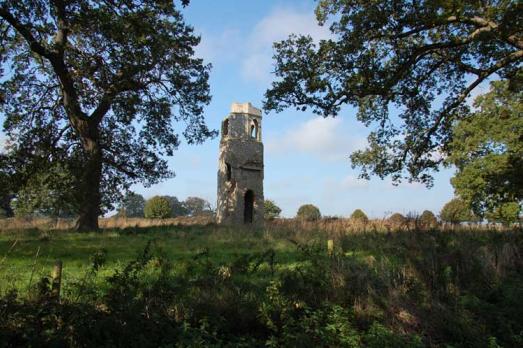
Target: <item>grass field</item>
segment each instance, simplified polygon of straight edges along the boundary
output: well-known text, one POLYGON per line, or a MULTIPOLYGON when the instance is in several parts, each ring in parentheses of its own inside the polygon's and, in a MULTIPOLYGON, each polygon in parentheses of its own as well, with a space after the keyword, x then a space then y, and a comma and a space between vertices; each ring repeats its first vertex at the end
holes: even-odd
POLYGON ((5 232, 0 235, 0 292, 4 294, 12 289, 17 289, 22 295, 42 277, 50 274, 55 260, 60 259, 63 263, 63 285, 66 290, 70 281, 77 281, 91 267, 91 256, 103 249, 106 253, 106 262, 97 275, 101 279, 113 273, 138 256, 150 241, 156 253, 175 262, 191 258, 207 250, 214 262, 226 264, 241 256, 272 249, 276 252, 278 264, 283 267, 294 262, 296 247, 284 238, 276 239, 263 231, 243 230, 202 226, 180 226, 119 230, 108 230, 96 233, 80 233, 61 231, 41 231, 37 230, 27 231, 5 232))
POLYGON ((492 231, 474 228, 443 231, 436 230, 359 228, 342 221, 310 223, 287 222, 268 224, 263 231, 206 225, 111 229, 96 233, 79 234, 74 232, 41 230, 5 231, 0 234, 0 339, 11 345, 29 345, 44 341, 48 345, 67 341, 67 345, 150 346, 302 346, 394 347, 399 346, 509 347, 523 345, 523 236, 520 231, 492 231), (50 302, 41 279, 49 275, 56 258, 63 262, 62 303, 50 302), (328 251, 327 240, 332 240, 334 248, 328 251))

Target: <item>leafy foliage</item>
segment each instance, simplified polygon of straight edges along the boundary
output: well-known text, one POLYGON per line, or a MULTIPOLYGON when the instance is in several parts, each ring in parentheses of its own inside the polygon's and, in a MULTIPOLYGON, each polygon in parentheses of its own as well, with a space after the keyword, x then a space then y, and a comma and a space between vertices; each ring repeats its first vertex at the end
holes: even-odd
POLYGON ((199 197, 188 197, 184 202, 184 206, 190 216, 196 216, 204 214, 208 214, 212 213, 212 209, 210 203, 204 199, 199 197))
POLYGON ((156 218, 160 219, 167 218, 171 217, 172 209, 170 203, 168 199, 162 196, 154 196, 148 200, 145 204, 144 211, 144 216, 147 218, 156 218))
POLYGON ((407 218, 403 215, 399 213, 394 213, 387 219, 389 223, 396 227, 396 228, 400 228, 404 226, 407 222, 407 218))
POLYGON ((428 210, 424 210, 421 215, 419 219, 419 221, 422 227, 427 229, 428 228, 433 228, 437 227, 438 223, 437 219, 433 212, 432 212, 428 210))
POLYGON ((143 196, 139 194, 132 192, 128 192, 123 199, 119 211, 119 215, 123 215, 126 217, 144 217, 145 200, 143 196))
POLYGON ((300 219, 307 221, 315 221, 321 219, 321 214, 319 208, 311 204, 306 204, 301 206, 300 206, 297 212, 297 218, 300 219))
POLYGON ((457 224, 463 222, 469 222, 475 220, 469 205, 461 198, 455 198, 450 201, 444 205, 440 213, 440 217, 443 221, 448 223, 457 224))
POLYGON ((69 217, 73 216, 73 212, 78 211, 78 207, 74 205, 77 201, 75 200, 74 193, 71 189, 75 184, 74 179, 67 166, 58 163, 53 166, 48 168, 48 171, 37 173, 29 178, 24 187, 19 190, 17 194, 16 199, 13 203, 15 215, 23 217, 30 216, 69 217))
POLYGON ((494 222, 500 222, 508 226, 509 225, 518 221, 520 217, 521 208, 520 204, 513 202, 508 203, 504 203, 496 207, 494 211, 486 214, 486 216, 489 221, 494 222))
POLYGON ((357 220, 363 222, 363 223, 367 223, 369 219, 368 218, 366 214, 360 209, 356 209, 351 215, 351 219, 357 220))
POLYGON ((265 109, 280 111, 290 106, 302 111, 311 108, 314 113, 324 116, 337 116, 342 105, 351 105, 358 108, 357 118, 367 126, 375 127, 368 137, 369 145, 367 149, 353 153, 351 157, 353 165, 362 167, 362 176, 368 178, 372 173, 382 177, 391 175, 396 182, 403 177, 432 184, 430 171, 438 168, 452 138, 453 122, 468 113, 467 98, 477 86, 495 76, 510 82, 513 91, 520 89, 522 84, 523 39, 521 29, 523 21, 523 5, 517 1, 497 1, 486 3, 475 1, 367 1, 323 0, 318 3, 316 16, 320 24, 330 23, 331 38, 315 43, 311 37, 291 35, 287 40, 275 43, 275 81, 266 93, 265 109), (399 117, 392 116, 391 107, 399 110, 399 117))
POLYGON ((177 197, 173 196, 162 196, 168 200, 171 207, 171 217, 186 216, 189 212, 184 203, 184 202, 179 201, 177 197))
POLYGON ((279 217, 282 210, 276 204, 273 200, 265 199, 264 202, 264 219, 267 220, 274 220, 274 219, 279 217))
POLYGON ((516 93, 510 91, 506 81, 496 81, 491 83, 491 88, 489 92, 476 98, 475 103, 477 110, 456 124, 453 130, 453 140, 450 145, 451 153, 447 161, 456 166, 458 170, 456 174, 451 180, 457 194, 470 204, 475 213, 479 216, 500 214, 509 217, 513 221, 517 220, 519 209, 513 209, 523 204, 523 137, 523 91, 516 93), (510 214, 502 214, 508 209, 512 210, 510 214))
POLYGON ((9 154, 16 159, 15 167, 24 182, 37 175, 43 175, 59 163, 67 163, 73 179, 74 206, 78 208, 78 230, 96 229, 98 215, 120 199, 120 193, 135 183, 150 185, 173 175, 162 155, 171 156, 181 141, 173 126, 177 121, 186 125, 183 134, 188 143, 198 143, 217 134, 205 125, 202 108, 210 101, 208 81, 210 66, 204 66, 202 59, 194 58, 194 49, 200 40, 187 25, 172 1, 152 1, 66 2, 3 1, 0 7, 1 56, 0 110, 5 116, 4 129, 10 140, 9 154))

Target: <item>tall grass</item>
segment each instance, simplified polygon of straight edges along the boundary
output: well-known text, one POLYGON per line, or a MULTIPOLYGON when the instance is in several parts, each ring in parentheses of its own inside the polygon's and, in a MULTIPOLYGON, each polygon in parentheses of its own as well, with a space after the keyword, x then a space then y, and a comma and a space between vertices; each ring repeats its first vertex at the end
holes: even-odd
POLYGON ((39 345, 64 344, 86 346, 252 346, 421 347, 473 347, 520 346, 523 341, 523 273, 523 235, 516 231, 492 231, 485 229, 439 230, 392 230, 355 226, 352 222, 335 220, 312 223, 285 220, 269 223, 261 230, 218 226, 132 227, 85 234, 51 231, 42 238, 44 231, 10 232, 0 235, 0 255, 5 255, 5 263, 0 264, 0 274, 8 264, 23 263, 28 270, 40 266, 43 272, 31 272, 18 289, 21 297, 8 290, 0 300, 0 340, 11 345, 39 345), (49 273, 54 257, 64 261, 64 296, 61 304, 48 301, 48 284, 40 280, 49 273), (327 240, 332 240, 333 251, 327 251, 327 240), (39 263, 47 257, 50 263, 39 263))

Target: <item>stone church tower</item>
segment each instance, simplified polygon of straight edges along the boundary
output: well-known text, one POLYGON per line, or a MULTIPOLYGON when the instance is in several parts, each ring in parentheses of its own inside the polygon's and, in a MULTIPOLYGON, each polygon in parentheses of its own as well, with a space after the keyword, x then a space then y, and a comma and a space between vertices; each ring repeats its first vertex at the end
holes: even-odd
POLYGON ((257 226, 263 226, 264 207, 263 184, 264 173, 263 150, 261 126, 262 115, 260 110, 254 107, 249 103, 232 103, 231 112, 222 122, 219 156, 218 183, 217 222, 221 224, 247 224, 257 226))

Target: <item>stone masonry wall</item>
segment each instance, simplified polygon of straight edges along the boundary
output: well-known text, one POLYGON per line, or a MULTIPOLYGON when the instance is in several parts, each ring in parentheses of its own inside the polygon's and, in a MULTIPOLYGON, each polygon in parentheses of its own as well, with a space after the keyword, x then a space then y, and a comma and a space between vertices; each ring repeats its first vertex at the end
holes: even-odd
MULTIPOLYGON (((218 188, 217 219, 220 224, 244 224, 245 196, 247 191, 251 190, 254 195, 254 205, 252 221, 252 226, 263 226, 264 203, 263 190, 263 145, 261 141, 261 112, 258 114, 254 113, 232 113, 223 121, 227 129, 222 128, 222 137, 220 143, 218 177, 218 188), (251 135, 251 127, 257 123, 257 132, 255 139, 251 135), (229 164, 229 170, 225 164, 229 164), (230 178, 227 177, 230 172, 230 178)), ((238 104, 242 107, 247 104, 238 104)))

